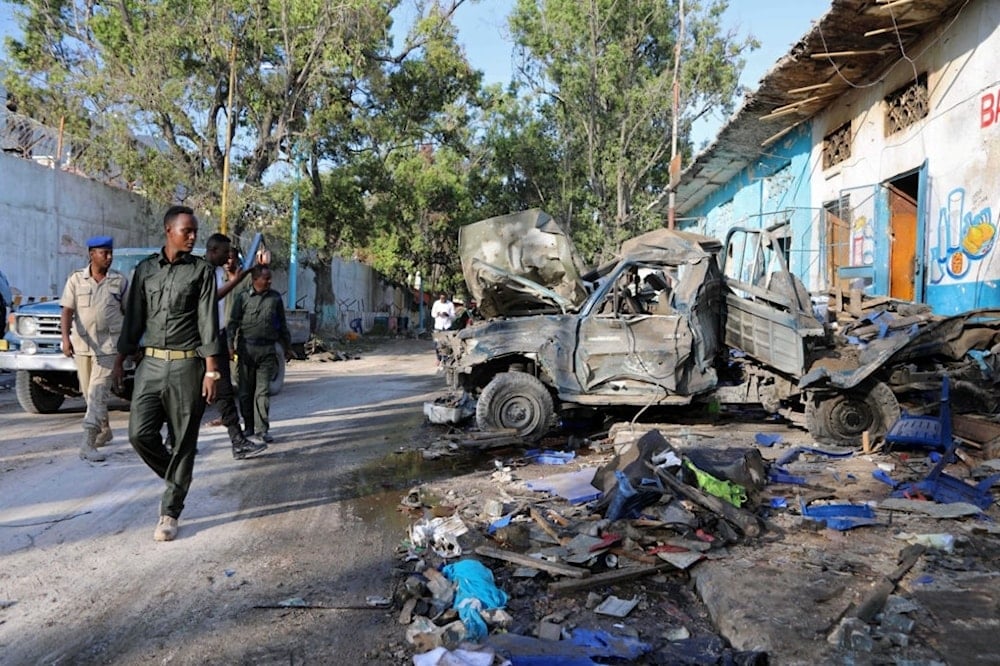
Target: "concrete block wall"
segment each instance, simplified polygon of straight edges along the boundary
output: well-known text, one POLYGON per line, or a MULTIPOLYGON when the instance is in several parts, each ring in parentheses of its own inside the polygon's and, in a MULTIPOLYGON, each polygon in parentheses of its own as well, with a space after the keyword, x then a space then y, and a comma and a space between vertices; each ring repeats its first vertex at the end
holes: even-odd
POLYGON ((60 294, 68 274, 87 262, 86 239, 94 235, 112 235, 118 247, 159 245, 163 239, 159 218, 163 211, 157 211, 141 196, 17 157, 0 154, 0 269, 23 298, 49 298, 60 294))

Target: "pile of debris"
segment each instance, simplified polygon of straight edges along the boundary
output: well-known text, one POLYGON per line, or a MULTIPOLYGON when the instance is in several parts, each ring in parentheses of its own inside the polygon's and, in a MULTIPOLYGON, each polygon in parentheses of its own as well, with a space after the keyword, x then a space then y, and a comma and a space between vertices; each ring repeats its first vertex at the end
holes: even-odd
MULTIPOLYGON (((588 452, 532 450, 485 473, 463 478, 457 488, 422 486, 411 491, 400 504, 413 518, 402 553, 402 594, 395 599, 416 663, 600 663, 757 664, 798 654, 789 634, 800 633, 808 649, 799 656, 823 663, 817 652, 867 658, 904 655, 916 663, 933 663, 939 649, 922 635, 921 604, 896 592, 906 577, 938 577, 956 548, 973 545, 982 562, 964 564, 976 571, 1000 551, 992 495, 993 478, 956 482, 985 493, 989 502, 942 504, 919 499, 912 489, 940 468, 941 455, 915 455, 904 452, 866 453, 790 445, 779 435, 759 432, 750 443, 706 429, 709 435, 669 426, 634 427, 624 423, 588 452), (924 530, 927 520, 942 519, 961 521, 963 535, 924 530), (790 583, 768 567, 782 559, 784 572, 805 572, 810 579, 790 583), (771 608, 761 594, 787 594, 786 609, 771 608), (843 544, 844 534, 868 533, 843 544), (837 555, 828 551, 831 540, 841 546, 837 555), (903 470, 913 481, 893 479, 903 470), (820 607, 802 608, 805 599, 820 607)), ((995 461, 984 461, 974 473, 987 473, 995 461)))

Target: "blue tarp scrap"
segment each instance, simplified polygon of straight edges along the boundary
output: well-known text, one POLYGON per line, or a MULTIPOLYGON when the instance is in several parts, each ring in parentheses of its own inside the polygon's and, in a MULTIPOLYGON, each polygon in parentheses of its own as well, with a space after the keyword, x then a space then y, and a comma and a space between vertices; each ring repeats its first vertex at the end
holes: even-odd
POLYGON ((505 607, 508 599, 506 594, 495 585, 492 571, 476 560, 466 559, 445 566, 442 570, 444 576, 456 584, 454 607, 465 627, 468 639, 474 642, 480 642, 487 636, 488 629, 479 611, 505 607))
POLYGON ((575 458, 575 453, 570 451, 566 452, 547 450, 533 449, 525 451, 524 456, 539 464, 563 465, 571 461, 575 458))
POLYGON ((782 441, 782 437, 780 434, 758 433, 755 436, 755 440, 758 445, 766 447, 770 447, 782 441))
POLYGON ((485 643, 496 650, 498 654, 510 660, 511 666, 598 666, 610 658, 617 663, 634 661, 651 650, 651 645, 632 637, 615 635, 605 631, 575 628, 568 639, 557 641, 542 640, 534 637, 508 633, 491 635, 485 643), (592 660, 599 657, 600 662, 592 660))
POLYGON ((843 531, 856 527, 876 524, 876 513, 869 505, 843 504, 831 504, 812 506, 807 506, 804 501, 800 500, 800 509, 803 517, 808 519, 826 523, 827 528, 843 531))

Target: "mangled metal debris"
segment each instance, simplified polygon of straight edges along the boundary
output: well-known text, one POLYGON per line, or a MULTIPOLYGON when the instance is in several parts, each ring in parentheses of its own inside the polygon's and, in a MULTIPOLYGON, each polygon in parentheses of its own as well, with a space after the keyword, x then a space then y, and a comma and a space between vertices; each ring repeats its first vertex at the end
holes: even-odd
POLYGON ((441 336, 448 385, 477 398, 476 422, 481 430, 514 429, 522 438, 539 439, 556 424, 557 414, 569 409, 685 405, 757 405, 806 426, 818 441, 855 446, 880 438, 900 416, 899 399, 937 388, 945 372, 968 401, 992 408, 1000 403, 1000 310, 980 310, 951 317, 934 316, 924 306, 886 298, 833 299, 833 310, 814 308, 811 296, 787 267, 787 235, 784 229, 732 229, 724 243, 707 237, 661 229, 626 241, 614 261, 584 273, 568 236, 546 214, 536 210, 484 220, 461 230, 460 247, 466 281, 487 320, 441 336))

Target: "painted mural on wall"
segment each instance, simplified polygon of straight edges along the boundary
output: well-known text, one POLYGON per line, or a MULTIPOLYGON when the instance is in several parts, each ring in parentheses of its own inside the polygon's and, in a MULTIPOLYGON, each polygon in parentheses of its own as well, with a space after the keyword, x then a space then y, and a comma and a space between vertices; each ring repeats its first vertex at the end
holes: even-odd
POLYGON ((866 216, 863 215, 856 217, 852 225, 850 244, 850 265, 855 267, 868 266, 874 264, 875 237, 873 220, 866 216))
POLYGON ((990 279, 994 276, 982 275, 982 269, 994 248, 997 232, 989 205, 977 208, 977 204, 961 186, 948 192, 945 203, 939 210, 936 229, 931 230, 930 240, 932 245, 929 250, 929 280, 931 284, 939 284, 962 280, 969 276, 976 280, 990 279))

